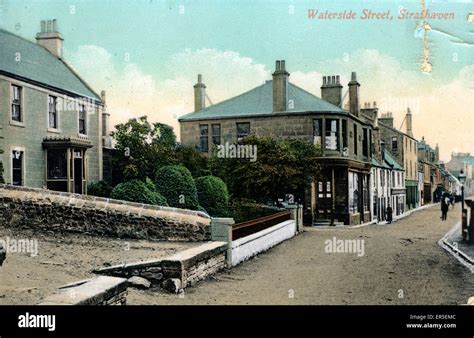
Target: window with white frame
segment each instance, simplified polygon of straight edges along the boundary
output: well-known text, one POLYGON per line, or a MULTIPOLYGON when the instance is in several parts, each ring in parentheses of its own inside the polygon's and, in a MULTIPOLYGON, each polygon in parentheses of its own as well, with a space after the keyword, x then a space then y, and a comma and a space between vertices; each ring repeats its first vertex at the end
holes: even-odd
POLYGON ((79 133, 82 134, 86 135, 87 133, 87 114, 85 105, 80 105, 79 108, 79 133))
POLYGON ((11 88, 11 119, 14 121, 19 122, 23 122, 22 109, 22 87, 16 85, 12 85, 11 88))
POLYGON ((52 96, 48 96, 48 124, 49 128, 57 129, 58 127, 57 105, 57 97, 52 96))

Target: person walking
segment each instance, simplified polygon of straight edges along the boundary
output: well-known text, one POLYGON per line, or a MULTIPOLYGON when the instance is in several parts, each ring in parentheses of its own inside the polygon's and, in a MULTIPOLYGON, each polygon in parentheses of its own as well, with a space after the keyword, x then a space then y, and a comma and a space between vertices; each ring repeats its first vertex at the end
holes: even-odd
POLYGON ((389 225, 392 221, 392 216, 393 210, 390 205, 390 203, 387 207, 386 211, 387 217, 387 221, 389 225))
POLYGON ((441 217, 442 221, 446 221, 450 202, 449 199, 449 198, 446 193, 444 193, 441 199, 441 209, 442 213, 441 217))

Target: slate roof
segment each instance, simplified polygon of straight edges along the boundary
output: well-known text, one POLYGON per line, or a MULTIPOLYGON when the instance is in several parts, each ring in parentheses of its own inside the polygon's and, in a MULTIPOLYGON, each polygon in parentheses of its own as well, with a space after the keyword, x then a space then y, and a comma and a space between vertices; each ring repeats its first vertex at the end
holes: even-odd
POLYGON ((474 164, 474 156, 470 156, 468 157, 464 157, 460 160, 463 162, 469 163, 470 164, 474 164))
POLYGON ((55 56, 42 46, 2 29, 0 29, 0 72, 8 76, 16 76, 26 81, 30 80, 36 83, 83 97, 86 97, 101 101, 99 96, 61 59, 55 56), (16 55, 20 56, 20 62, 16 61, 16 55))
POLYGON ((273 96, 272 81, 268 80, 262 85, 244 93, 196 112, 189 113, 179 118, 179 121, 188 121, 205 119, 222 118, 250 117, 274 114, 272 115, 304 112, 320 112, 347 113, 346 111, 314 95, 291 83, 288 83, 288 102, 293 101, 294 107, 284 112, 273 112, 273 96))
POLYGON ((391 155, 386 149, 385 151, 385 161, 392 169, 397 170, 403 170, 403 166, 402 168, 398 163, 391 155))

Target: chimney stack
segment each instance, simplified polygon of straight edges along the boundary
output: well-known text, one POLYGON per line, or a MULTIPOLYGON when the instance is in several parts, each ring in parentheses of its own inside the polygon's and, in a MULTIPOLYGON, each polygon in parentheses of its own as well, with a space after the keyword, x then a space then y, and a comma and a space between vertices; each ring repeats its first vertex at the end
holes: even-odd
POLYGON ((356 72, 352 72, 351 76, 351 80, 348 85, 349 87, 349 112, 355 116, 359 116, 360 107, 359 102, 359 89, 360 85, 357 80, 356 77, 356 72))
POLYGON ((435 162, 439 162, 439 146, 437 142, 435 150, 435 162))
POLYGON ((411 137, 413 137, 412 124, 412 115, 410 109, 411 108, 407 108, 406 121, 406 133, 411 137))
POLYGON ((197 84, 194 85, 194 100, 195 112, 199 111, 205 108, 206 87, 202 82, 202 74, 198 74, 198 80, 197 84))
POLYGON ((379 122, 380 122, 389 127, 393 128, 394 122, 394 120, 391 112, 386 112, 388 113, 382 114, 383 115, 379 118, 379 122))
POLYGON ((285 60, 276 60, 276 68, 274 73, 272 74, 273 78, 272 84, 273 86, 273 111, 276 112, 287 111, 288 89, 288 78, 290 74, 286 71, 285 66, 285 60))
POLYGON ((335 76, 323 76, 323 83, 321 87, 321 98, 326 101, 341 108, 342 104, 342 86, 340 83, 340 79, 339 75, 335 76))
POLYGON ((382 139, 380 142, 381 152, 381 158, 382 166, 385 162, 385 143, 382 139))
POLYGON ((37 44, 47 49, 51 53, 60 59, 62 56, 62 48, 64 40, 61 35, 58 31, 56 18, 52 20, 41 21, 41 32, 37 33, 36 38, 37 44))

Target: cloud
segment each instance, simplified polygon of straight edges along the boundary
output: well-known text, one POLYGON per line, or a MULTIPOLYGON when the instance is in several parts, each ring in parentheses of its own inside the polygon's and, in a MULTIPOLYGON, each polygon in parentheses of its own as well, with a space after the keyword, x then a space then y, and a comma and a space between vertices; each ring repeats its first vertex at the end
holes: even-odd
POLYGON ((179 135, 178 116, 192 111, 194 102, 193 86, 196 82, 197 74, 203 74, 203 79, 207 87, 207 93, 214 104, 239 94, 261 84, 270 76, 270 72, 266 70, 264 65, 256 63, 250 58, 242 56, 238 53, 231 51, 221 51, 214 49, 185 50, 170 57, 165 66, 170 75, 164 79, 144 73, 137 64, 129 63, 122 69, 115 66, 112 54, 103 48, 98 46, 87 45, 78 47, 77 51, 71 52, 66 52, 66 59, 97 91, 106 90, 108 107, 111 114, 111 127, 130 118, 148 114, 150 121, 159 121, 173 126, 179 135))

